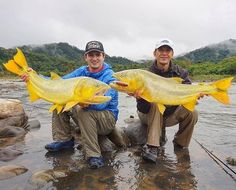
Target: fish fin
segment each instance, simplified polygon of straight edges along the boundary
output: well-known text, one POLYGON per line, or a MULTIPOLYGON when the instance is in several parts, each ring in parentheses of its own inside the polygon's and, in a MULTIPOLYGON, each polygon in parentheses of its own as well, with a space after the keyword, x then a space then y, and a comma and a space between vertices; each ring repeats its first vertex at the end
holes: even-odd
POLYGON ((222 79, 212 83, 211 85, 215 86, 218 90, 218 92, 211 94, 210 95, 220 102, 224 104, 230 104, 230 102, 227 92, 228 88, 231 86, 231 82, 233 79, 233 77, 227 77, 229 78, 222 79))
POLYGON ((55 104, 50 107, 49 112, 53 112, 57 107, 57 105, 55 104))
POLYGON ((166 108, 163 104, 158 103, 156 104, 161 114, 163 115, 166 108))
POLYGON ((67 103, 64 108, 62 112, 67 111, 71 108, 77 104, 78 104, 78 101, 71 101, 67 103))
POLYGON ((198 85, 203 86, 206 84, 202 82, 201 82, 199 83, 198 84, 198 85))
POLYGON ((61 112, 63 108, 63 106, 58 104, 56 106, 57 112, 58 114, 61 113, 61 112))
POLYGON ((195 106, 197 102, 197 100, 193 100, 195 101, 192 101, 182 105, 184 107, 190 111, 193 112, 195 108, 195 106))
POLYGON ((232 81, 234 77, 227 77, 229 78, 222 79, 212 83, 211 85, 212 85, 216 86, 219 90, 223 91, 227 91, 228 89, 231 85, 231 81, 232 81))
POLYGON ((27 89, 29 93, 29 97, 31 102, 33 102, 41 98, 34 92, 36 91, 31 83, 28 81, 27 84, 27 89))
POLYGON ((15 56, 14 57, 14 61, 21 67, 26 71, 27 71, 28 65, 26 61, 25 57, 22 51, 18 48, 16 48, 17 50, 17 52, 15 56))
POLYGON ((17 64, 14 60, 9 60, 7 63, 3 64, 4 66, 7 70, 20 76, 21 75, 24 73, 22 70, 17 64))
POLYGON ((173 80, 178 83, 182 83, 183 79, 179 77, 173 77, 169 79, 173 80))
POLYGON ((230 104, 229 96, 228 96, 227 92, 223 91, 219 92, 217 92, 213 94, 210 95, 213 97, 218 101, 224 104, 230 104))
POLYGON ((51 78, 53 80, 61 79, 61 78, 58 74, 54 72, 50 72, 51 78))
POLYGON ((111 100, 111 96, 96 96, 94 97, 90 100, 84 103, 93 104, 101 104, 107 102, 111 100))

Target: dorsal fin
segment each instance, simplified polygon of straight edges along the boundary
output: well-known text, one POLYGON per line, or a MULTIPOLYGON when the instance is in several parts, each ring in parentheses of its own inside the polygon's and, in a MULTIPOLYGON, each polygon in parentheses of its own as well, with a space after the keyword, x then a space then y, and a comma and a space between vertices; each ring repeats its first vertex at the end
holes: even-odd
POLYGON ((51 78, 53 80, 57 80, 62 78, 58 75, 58 74, 54 72, 50 72, 51 78))

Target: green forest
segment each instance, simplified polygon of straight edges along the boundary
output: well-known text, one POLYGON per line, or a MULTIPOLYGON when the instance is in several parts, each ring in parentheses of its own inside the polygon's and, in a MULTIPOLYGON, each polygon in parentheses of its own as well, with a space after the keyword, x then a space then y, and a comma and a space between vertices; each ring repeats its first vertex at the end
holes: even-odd
MULTIPOLYGON (((86 64, 83 58, 84 51, 80 50, 76 47, 72 46, 67 43, 55 43, 53 44, 48 44, 41 46, 37 47, 25 46, 19 47, 24 53, 26 57, 28 63, 30 67, 31 67, 39 73, 44 75, 48 75, 52 70, 62 76, 63 75, 70 72, 79 67, 86 64)), ((212 49, 208 54, 206 49, 200 56, 198 51, 198 57, 201 57, 201 61, 194 62, 190 59, 186 57, 179 57, 173 60, 173 62, 185 68, 189 71, 191 78, 195 80, 213 80, 225 77, 226 76, 236 76, 236 55, 232 55, 228 56, 225 54, 219 59, 212 61, 211 55, 212 49)), ((115 71, 119 71, 129 69, 135 69, 137 68, 146 69, 152 64, 152 60, 145 60, 141 62, 143 63, 133 61, 123 57, 117 57, 106 55, 105 61, 111 65, 115 71)), ((4 63, 13 57, 16 52, 16 49, 10 49, 0 48, 0 63, 4 63)), ((4 69, 2 64, 0 64, 0 77, 13 77, 15 76, 4 69)))

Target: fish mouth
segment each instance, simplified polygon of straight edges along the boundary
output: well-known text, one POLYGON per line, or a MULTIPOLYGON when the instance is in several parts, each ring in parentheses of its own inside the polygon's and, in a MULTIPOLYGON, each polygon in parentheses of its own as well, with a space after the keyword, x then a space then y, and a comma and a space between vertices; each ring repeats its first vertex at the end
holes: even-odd
POLYGON ((118 86, 123 87, 127 87, 128 85, 128 83, 119 81, 114 81, 109 85, 112 87, 118 86))

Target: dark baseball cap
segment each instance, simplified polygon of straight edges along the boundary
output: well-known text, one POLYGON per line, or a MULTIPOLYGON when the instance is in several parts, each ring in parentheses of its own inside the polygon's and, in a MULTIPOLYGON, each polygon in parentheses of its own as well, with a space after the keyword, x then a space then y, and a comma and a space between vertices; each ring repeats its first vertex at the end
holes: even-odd
POLYGON ((104 49, 102 43, 98 41, 91 41, 86 44, 85 53, 86 54, 92 51, 97 51, 103 53, 104 53, 104 49))

